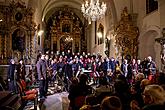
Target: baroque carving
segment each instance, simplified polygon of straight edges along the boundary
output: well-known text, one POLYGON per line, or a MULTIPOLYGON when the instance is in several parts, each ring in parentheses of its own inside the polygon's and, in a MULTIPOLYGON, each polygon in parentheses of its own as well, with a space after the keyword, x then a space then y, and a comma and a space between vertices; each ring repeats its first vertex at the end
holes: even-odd
POLYGON ((2 22, 0 22, 0 37, 2 37, 1 40, 4 40, 3 45, 4 45, 0 51, 1 55, 0 56, 4 56, 3 59, 5 59, 7 61, 8 58, 13 58, 18 57, 18 56, 15 56, 15 53, 21 53, 19 54, 19 58, 25 58, 25 56, 29 56, 27 57, 30 58, 33 56, 34 52, 33 48, 34 43, 32 42, 33 40, 36 25, 33 20, 34 9, 26 7, 25 3, 19 0, 17 2, 13 1, 11 1, 8 5, 0 4, 0 19, 2 19, 2 22))
MULTIPOLYGON (((51 43, 53 44, 48 44, 52 47, 51 45, 56 45, 56 47, 53 46, 53 49, 51 48, 52 50, 56 51, 58 50, 62 51, 66 51, 66 49, 68 49, 72 48, 74 53, 75 52, 86 51, 86 48, 84 48, 86 44, 86 42, 82 42, 84 39, 85 35, 83 31, 84 31, 83 27, 84 27, 81 21, 78 16, 74 14, 74 12, 70 9, 66 7, 64 8, 58 8, 56 12, 48 19, 47 25, 48 27, 47 40, 51 40, 51 43), (69 36, 72 41, 71 42, 73 43, 70 43, 65 39, 67 35, 68 36, 69 36), (79 40, 76 40, 77 39, 79 40), (68 47, 69 46, 71 47, 68 47)), ((46 44, 45 47, 47 46, 46 44)), ((50 49, 50 47, 48 48, 50 49)))
POLYGON ((115 32, 116 36, 115 38, 116 40, 116 44, 119 50, 119 51, 122 55, 122 57, 131 56, 129 57, 137 58, 138 50, 138 38, 139 32, 137 27, 135 26, 133 22, 130 14, 128 14, 128 13, 126 6, 121 14, 121 19, 118 23, 115 28, 115 32))

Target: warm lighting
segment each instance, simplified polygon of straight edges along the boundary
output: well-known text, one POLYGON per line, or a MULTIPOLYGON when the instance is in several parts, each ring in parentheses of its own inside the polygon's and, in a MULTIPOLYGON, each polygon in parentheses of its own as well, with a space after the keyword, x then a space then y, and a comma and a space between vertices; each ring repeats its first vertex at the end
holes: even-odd
POLYGON ((65 38, 66 43, 67 42, 71 42, 73 39, 73 38, 69 36, 65 38))
POLYGON ((109 36, 106 37, 108 38, 106 39, 111 40, 111 37, 109 36))
POLYGON ((41 30, 38 32, 38 36, 41 36, 44 32, 45 31, 41 30))
POLYGON ((1 22, 4 20, 0 19, 0 23, 1 22))
POLYGON ((105 3, 103 2, 102 1, 102 5, 100 5, 99 0, 90 0, 90 2, 89 4, 87 0, 84 5, 83 3, 81 7, 81 11, 82 11, 85 18, 88 19, 89 22, 94 21, 95 21, 102 18, 105 14, 107 8, 105 3))
POLYGON ((102 33, 101 32, 97 32, 97 34, 98 38, 102 38, 102 33))
POLYGON ((44 22, 44 16, 42 19, 42 22, 44 22))

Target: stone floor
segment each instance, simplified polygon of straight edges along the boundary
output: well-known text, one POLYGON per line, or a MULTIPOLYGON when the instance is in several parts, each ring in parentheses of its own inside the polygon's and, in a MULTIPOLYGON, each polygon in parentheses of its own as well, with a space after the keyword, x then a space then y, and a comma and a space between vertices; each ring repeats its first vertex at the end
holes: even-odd
MULTIPOLYGON (((38 98, 38 103, 37 110, 68 110, 69 103, 68 96, 68 92, 63 91, 62 88, 63 90, 62 86, 58 86, 57 84, 52 84, 54 85, 49 85, 48 90, 48 95, 46 99, 42 100, 38 98)), ((31 101, 27 103, 27 106, 25 106, 24 110, 34 110, 34 102, 31 101)), ((37 90, 39 89, 37 88, 36 88, 37 90)))
MULTIPOLYGON (((41 101, 38 97, 38 103, 37 110, 68 110, 69 104, 68 93, 67 91, 63 91, 63 87, 58 85, 55 83, 56 84, 51 85, 53 84, 49 85, 48 90, 48 95, 46 99, 42 100, 41 101)), ((33 102, 30 102, 26 104, 28 105, 23 109, 26 110, 34 110, 34 104, 33 102)), ((91 86, 93 82, 90 82, 90 84, 91 86)), ((95 88, 95 85, 92 86, 95 88)), ((36 88, 37 90, 39 89, 37 88, 36 88)))

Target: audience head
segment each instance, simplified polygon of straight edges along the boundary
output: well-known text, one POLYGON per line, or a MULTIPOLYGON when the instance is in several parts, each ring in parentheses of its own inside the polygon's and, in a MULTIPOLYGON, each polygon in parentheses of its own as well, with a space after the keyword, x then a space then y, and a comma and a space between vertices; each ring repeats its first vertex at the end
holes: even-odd
POLYGON ((117 79, 114 84, 115 92, 118 93, 122 93, 120 94, 127 93, 129 89, 129 88, 128 84, 124 81, 123 80, 119 80, 117 79))
POLYGON ((135 76, 135 80, 138 81, 142 81, 145 77, 143 73, 139 73, 135 76))
POLYGON ((102 102, 101 103, 101 110, 122 110, 122 106, 121 102, 119 98, 115 96, 112 96, 104 98, 102 102))
POLYGON ((146 86, 151 84, 151 81, 147 79, 143 79, 141 82, 140 86, 143 91, 145 87, 146 86))
POLYGON ((88 78, 86 74, 81 74, 79 78, 79 82, 85 84, 87 83, 88 78))
POLYGON ((79 109, 82 110, 91 110, 91 105, 84 105, 79 109))
POLYGON ((72 77, 71 80, 72 84, 77 84, 78 82, 78 78, 76 77, 72 77))
POLYGON ((157 85, 153 84, 155 85, 150 85, 146 86, 143 92, 143 99, 145 104, 164 104, 165 102, 165 92, 163 88, 161 86, 157 85))

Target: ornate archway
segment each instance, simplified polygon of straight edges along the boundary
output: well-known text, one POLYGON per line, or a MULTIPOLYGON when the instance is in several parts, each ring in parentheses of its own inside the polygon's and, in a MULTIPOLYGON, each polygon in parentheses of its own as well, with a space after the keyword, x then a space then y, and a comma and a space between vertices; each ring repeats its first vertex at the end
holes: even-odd
POLYGON ((47 26, 46 25, 47 34, 45 38, 45 46, 43 47, 47 50, 59 51, 66 51, 66 48, 71 48, 72 52, 77 52, 86 51, 86 41, 84 31, 84 27, 82 22, 78 16, 72 11, 72 9, 65 6, 66 7, 58 8, 56 10, 48 20, 46 24, 47 26), (46 42, 47 41, 49 41, 49 44, 46 42), (71 40, 72 38, 72 41, 68 41, 71 40), (69 47, 65 46, 68 45, 69 47), (62 48, 67 47, 64 49, 62 48))
MULTIPOLYGON (((34 40, 35 26, 36 26, 33 20, 34 10, 30 8, 26 7, 26 5, 24 2, 20 1, 14 2, 16 1, 11 1, 8 5, 2 4, 0 4, 0 17, 1 15, 3 20, 0 24, 0 47, 1 45, 0 53, 0 57, 2 60, 4 65, 5 64, 6 64, 8 60, 8 59, 13 58, 18 56, 14 53, 21 53, 19 58, 27 56, 25 57, 28 58, 29 61, 32 57, 34 57, 35 52, 34 45, 34 40)), ((19 59, 18 57, 17 59, 19 59)))
POLYGON ((144 34, 142 35, 144 36, 141 36, 139 48, 140 53, 140 57, 143 59, 149 56, 151 56, 153 59, 154 61, 156 59, 156 55, 155 44, 155 42, 156 44, 155 39, 158 35, 158 33, 154 30, 150 30, 144 34))

